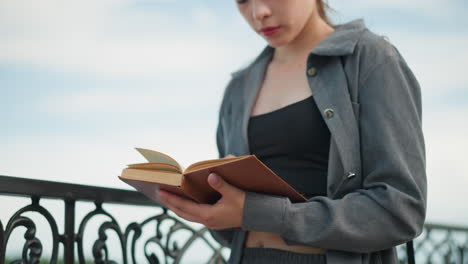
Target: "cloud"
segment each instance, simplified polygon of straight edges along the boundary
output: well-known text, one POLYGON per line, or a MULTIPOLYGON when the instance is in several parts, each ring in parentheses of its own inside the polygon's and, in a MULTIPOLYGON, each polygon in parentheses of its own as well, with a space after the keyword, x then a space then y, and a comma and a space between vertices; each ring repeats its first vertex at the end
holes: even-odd
POLYGON ((404 32, 391 30, 382 35, 388 36, 390 40, 400 51, 420 82, 424 92, 433 96, 438 96, 457 89, 468 89, 468 76, 463 66, 468 60, 468 35, 457 33, 439 33, 435 34, 430 32, 404 32))
POLYGON ((236 45, 230 41, 232 33, 241 38, 243 31, 225 33, 215 26, 219 24, 217 14, 207 7, 200 6, 187 11, 189 15, 181 18, 180 14, 172 14, 171 11, 165 12, 163 7, 148 10, 141 8, 128 8, 130 1, 94 1, 62 2, 54 0, 40 1, 21 1, 2 1, 0 15, 0 32, 5 32, 0 38, 0 59, 3 63, 30 65, 53 70, 76 71, 115 76, 160 75, 184 72, 191 73, 200 73, 207 70, 228 69, 234 71, 233 65, 243 65, 241 53, 247 52, 240 45, 236 45))
POLYGON ((331 7, 335 9, 342 10, 347 13, 352 13, 354 12, 363 14, 373 9, 381 9, 391 11, 390 9, 405 12, 420 14, 430 17, 439 19, 448 18, 453 15, 454 10, 456 11, 460 5, 457 1, 419 0, 408 1, 404 0, 366 0, 344 1, 330 0, 329 2, 331 7))
MULTIPOLYGON (((59 92, 50 94, 41 98, 37 104, 37 110, 44 113, 51 113, 69 117, 83 115, 87 116, 91 114, 98 115, 145 114, 151 113, 154 115, 174 114, 189 111, 200 101, 194 100, 194 98, 200 97, 200 91, 196 88, 180 90, 168 87, 150 90, 151 89, 116 89, 102 88, 78 90, 59 92)), ((213 100, 206 102, 205 106, 217 105, 220 101, 214 101, 219 92, 215 93, 214 90, 221 90, 219 87, 215 89, 204 88, 205 91, 213 90, 213 94, 210 94, 207 98, 213 98, 213 100)))
POLYGON ((447 107, 442 111, 431 111, 423 113, 423 127, 425 135, 427 163, 428 183, 428 216, 429 220, 439 222, 465 224, 468 220, 468 210, 457 210, 466 207, 465 202, 457 197, 463 197, 465 192, 465 188, 468 184, 468 179, 466 175, 468 168, 466 160, 465 150, 468 149, 468 142, 465 137, 468 133, 468 123, 459 121, 466 119, 466 113, 468 113, 468 105, 458 107, 447 107))
POLYGON ((212 9, 205 7, 199 6, 201 7, 195 7, 191 12, 193 17, 197 24, 198 23, 204 27, 214 27, 220 23, 219 19, 217 15, 212 9))
POLYGON ((17 63, 55 69, 64 69, 81 71, 107 75, 164 75, 165 73, 178 72, 201 73, 207 68, 214 68, 221 66, 229 66, 224 58, 235 50, 226 43, 221 43, 217 40, 212 38, 180 39, 170 39, 162 37, 161 39, 144 41, 127 39, 111 40, 97 40, 82 38, 64 38, 57 40, 37 40, 26 42, 18 40, 4 41, 0 44, 0 60, 12 64, 17 63))
POLYGON ((59 135, 54 134, 44 135, 31 135, 19 137, 12 135, 7 142, 2 142, 2 150, 0 154, 0 175, 7 175, 21 177, 103 186, 118 187, 128 187, 119 181, 116 177, 127 164, 146 161, 133 147, 148 148, 164 152, 175 158, 179 163, 185 167, 192 163, 206 159, 217 158, 217 153, 214 136, 215 130, 214 122, 200 122, 198 127, 194 127, 188 131, 183 129, 183 125, 176 127, 157 127, 141 129, 137 127, 129 128, 122 124, 123 131, 112 129, 104 131, 99 135, 81 136, 59 135))

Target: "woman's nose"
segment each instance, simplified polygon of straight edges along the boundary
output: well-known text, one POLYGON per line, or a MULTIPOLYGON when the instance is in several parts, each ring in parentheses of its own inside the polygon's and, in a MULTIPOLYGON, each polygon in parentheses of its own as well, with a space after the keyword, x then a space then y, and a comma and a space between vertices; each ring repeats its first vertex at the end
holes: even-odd
POLYGON ((251 4, 252 9, 252 13, 253 17, 257 20, 262 20, 266 17, 270 16, 271 14, 271 10, 269 6, 262 0, 251 0, 252 2, 252 6, 251 4))

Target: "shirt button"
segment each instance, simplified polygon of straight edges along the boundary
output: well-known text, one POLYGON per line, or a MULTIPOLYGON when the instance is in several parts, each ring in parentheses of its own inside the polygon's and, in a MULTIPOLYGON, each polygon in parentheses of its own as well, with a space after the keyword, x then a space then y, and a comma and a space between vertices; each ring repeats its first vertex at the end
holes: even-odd
POLYGON ((334 110, 330 108, 328 108, 324 110, 324 113, 327 118, 332 118, 334 115, 334 110))
POLYGON ((307 70, 307 74, 312 77, 316 75, 317 73, 317 71, 315 67, 312 67, 307 70))

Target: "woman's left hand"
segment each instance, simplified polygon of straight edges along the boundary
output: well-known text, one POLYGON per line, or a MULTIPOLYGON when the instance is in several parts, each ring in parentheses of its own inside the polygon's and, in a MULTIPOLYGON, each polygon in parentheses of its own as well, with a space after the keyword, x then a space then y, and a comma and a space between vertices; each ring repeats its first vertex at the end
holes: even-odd
POLYGON ((212 172, 208 177, 208 181, 209 185, 223 195, 214 205, 206 204, 199 204, 188 199, 183 198, 177 195, 161 190, 158 191, 158 200, 162 202, 164 206, 171 210, 178 216, 190 221, 201 223, 211 229, 223 229, 227 228, 240 227, 242 221, 242 217, 245 197, 245 191, 242 190, 226 182, 218 175, 212 172))

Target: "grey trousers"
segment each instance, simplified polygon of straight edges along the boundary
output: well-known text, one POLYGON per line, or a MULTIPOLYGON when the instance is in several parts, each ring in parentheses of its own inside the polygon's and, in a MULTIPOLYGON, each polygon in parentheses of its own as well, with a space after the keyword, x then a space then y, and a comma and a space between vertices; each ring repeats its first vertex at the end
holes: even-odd
POLYGON ((241 264, 277 264, 281 263, 302 264, 326 264, 326 254, 314 254, 298 253, 290 251, 273 248, 259 248, 255 247, 253 248, 243 248, 243 254, 241 260, 241 264))

